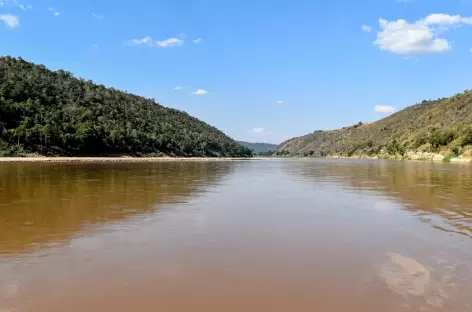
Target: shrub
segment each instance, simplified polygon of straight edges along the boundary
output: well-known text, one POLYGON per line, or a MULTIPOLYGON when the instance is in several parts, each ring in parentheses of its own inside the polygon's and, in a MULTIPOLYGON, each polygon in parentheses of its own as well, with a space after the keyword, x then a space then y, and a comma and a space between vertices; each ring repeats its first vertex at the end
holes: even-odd
POLYGON ((455 138, 456 137, 456 133, 454 131, 450 130, 444 130, 442 131, 433 131, 430 135, 428 139, 429 143, 435 148, 437 149, 441 146, 445 146, 452 142, 455 138))
POLYGON ((432 145, 429 143, 425 143, 427 144, 424 144, 417 148, 418 152, 422 152, 425 153, 425 152, 427 153, 432 152, 432 145))
POLYGON ((448 162, 450 162, 451 159, 457 157, 458 155, 454 151, 450 150, 444 155, 443 161, 448 162))
POLYGON ((467 127, 463 132, 463 133, 461 136, 460 142, 461 146, 469 145, 472 144, 472 127, 467 127))

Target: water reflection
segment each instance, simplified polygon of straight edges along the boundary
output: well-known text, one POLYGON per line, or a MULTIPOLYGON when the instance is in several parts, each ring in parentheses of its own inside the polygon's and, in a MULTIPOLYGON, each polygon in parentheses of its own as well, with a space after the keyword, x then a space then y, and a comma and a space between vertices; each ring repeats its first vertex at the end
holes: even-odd
MULTIPOLYGON (((318 160, 297 161, 289 163, 283 167, 287 174, 300 176, 309 179, 317 183, 332 183, 343 186, 352 191, 371 191, 403 203, 403 208, 419 216, 422 221, 429 223, 436 229, 466 236, 472 238, 472 166, 423 162, 412 162, 357 160, 342 160, 316 159, 318 160)), ((386 200, 375 203, 375 209, 385 212, 394 209, 391 201, 386 200)))
POLYGON ((471 305, 470 293, 472 278, 470 235, 471 167, 424 163, 311 159, 254 162, 81 165, 31 164, 0 166, 0 250, 0 311, 50 312, 55 311, 254 311, 386 311, 463 311, 471 305), (42 248, 58 242, 63 244, 55 248, 42 248))
POLYGON ((201 163, 109 164, 0 164, 0 255, 22 251, 29 251, 44 247, 68 242, 73 236, 92 229, 94 225, 118 221, 142 214, 157 212, 163 204, 184 202, 191 196, 197 195, 232 171, 231 163, 223 162, 201 163))

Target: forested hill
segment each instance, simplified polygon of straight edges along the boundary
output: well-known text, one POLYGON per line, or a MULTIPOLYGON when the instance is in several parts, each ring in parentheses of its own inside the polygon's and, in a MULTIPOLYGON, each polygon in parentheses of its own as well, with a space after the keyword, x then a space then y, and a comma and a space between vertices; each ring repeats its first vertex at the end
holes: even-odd
POLYGON ((217 129, 181 111, 164 107, 148 99, 73 77, 71 73, 62 70, 52 71, 43 66, 27 62, 20 58, 0 57, 0 156, 34 153, 45 155, 93 156, 97 155, 157 155, 220 157, 251 157, 251 151, 236 142, 217 129))
POLYGON ((277 151, 277 155, 320 156, 336 155, 345 156, 393 156, 403 156, 409 152, 448 154, 453 157, 461 155, 471 157, 472 153, 472 91, 466 91, 451 97, 430 101, 424 101, 420 104, 413 105, 376 122, 364 124, 360 122, 354 125, 331 131, 316 131, 310 134, 283 142, 277 151))
POLYGON ((240 144, 248 148, 253 150, 254 152, 258 154, 265 153, 272 151, 274 152, 277 150, 278 146, 279 145, 274 144, 264 143, 256 142, 256 143, 241 141, 236 141, 240 144))

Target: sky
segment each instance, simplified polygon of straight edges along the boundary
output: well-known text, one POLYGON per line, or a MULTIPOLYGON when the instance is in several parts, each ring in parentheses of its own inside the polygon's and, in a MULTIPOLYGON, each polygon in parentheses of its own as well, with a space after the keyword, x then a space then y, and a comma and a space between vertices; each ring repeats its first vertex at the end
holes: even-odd
POLYGON ((84 79, 154 99, 162 105, 183 110, 223 131, 237 140, 279 143, 289 138, 320 130, 334 129, 359 122, 370 122, 426 99, 435 99, 452 95, 472 87, 472 0, 180 0, 80 0, 0 0, 0 55, 9 55, 45 65, 50 68, 67 70, 84 79))

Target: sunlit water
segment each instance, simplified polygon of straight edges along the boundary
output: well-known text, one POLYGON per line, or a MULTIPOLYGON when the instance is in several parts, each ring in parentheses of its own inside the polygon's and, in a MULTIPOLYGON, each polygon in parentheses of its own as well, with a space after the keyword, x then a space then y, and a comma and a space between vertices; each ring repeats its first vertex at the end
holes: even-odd
POLYGON ((0 164, 0 312, 103 311, 347 311, 472 311, 472 167, 467 166, 409 162, 312 159, 294 160, 120 164, 0 164))

